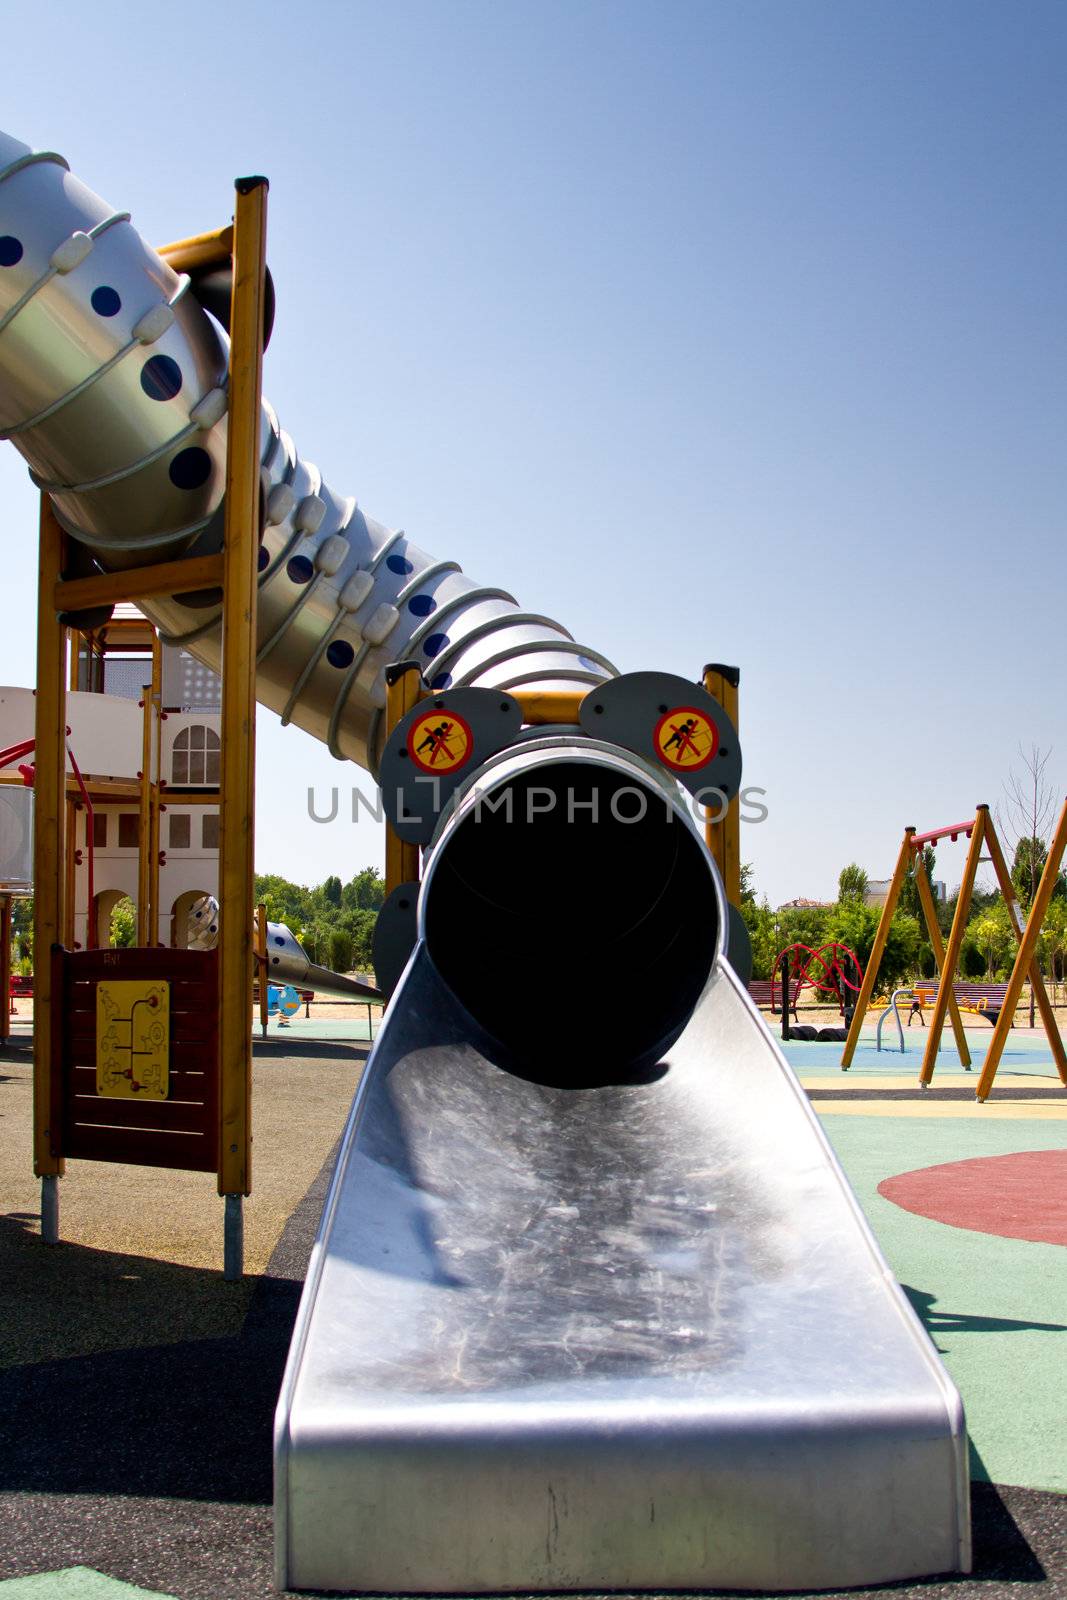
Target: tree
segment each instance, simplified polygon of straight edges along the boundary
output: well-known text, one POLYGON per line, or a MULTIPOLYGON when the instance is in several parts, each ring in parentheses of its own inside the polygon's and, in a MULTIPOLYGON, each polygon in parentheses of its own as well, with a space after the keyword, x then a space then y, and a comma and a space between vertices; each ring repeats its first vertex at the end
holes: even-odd
POLYGON ((751 863, 743 863, 740 868, 740 899, 742 907, 746 904, 755 905, 756 901, 754 875, 754 869, 751 863))
POLYGON ((316 895, 321 895, 321 891, 294 884, 277 874, 257 875, 255 879, 255 891, 257 903, 262 902, 267 905, 268 920, 282 922, 294 929, 305 926, 315 915, 316 895))
POLYGON ((377 911, 381 906, 385 897, 385 885, 381 874, 373 867, 368 866, 355 875, 344 887, 341 898, 341 903, 346 910, 370 910, 377 911))
POLYGON ((256 875, 255 884, 257 901, 266 904, 268 920, 287 923, 312 961, 340 972, 372 968, 372 944, 377 915, 384 898, 384 882, 378 869, 369 866, 360 870, 343 886, 339 877, 331 874, 320 886, 310 888, 292 883, 277 874, 256 875))
MULTIPOLYGON (((911 980, 918 970, 922 943, 918 920, 897 911, 890 923, 886 945, 879 968, 878 988, 888 992, 911 980)), ((868 966, 881 914, 879 907, 865 905, 854 899, 841 902, 834 910, 825 936, 847 945, 855 953, 864 971, 868 966)))
POLYGON ((740 909, 741 915, 749 934, 752 950, 752 973, 754 978, 767 979, 772 977, 772 968, 778 949, 777 940, 776 919, 766 899, 757 905, 754 899, 745 899, 743 894, 740 909))
MULTIPOLYGON (((1047 854, 1045 842, 1051 826, 1057 792, 1045 774, 1053 749, 1043 750, 1035 744, 1026 752, 1020 743, 1018 751, 1023 770, 1012 768, 1003 786, 1004 796, 1003 810, 997 816, 998 829, 1008 852, 1013 858, 1012 881, 1025 910, 1029 910, 1047 854)), ((1035 1024, 1035 995, 1031 984, 1029 1023, 1032 1028, 1035 1024)))
POLYGON ((853 862, 845 866, 839 875, 838 886, 838 904, 851 900, 864 902, 868 891, 869 882, 867 873, 857 864, 853 862))
POLYGON ((342 925, 350 936, 352 943, 351 961, 349 970, 358 969, 363 970, 372 968, 373 963, 372 954, 373 938, 378 912, 364 909, 346 912, 342 925))
POLYGON ((126 948, 134 945, 136 936, 136 914, 134 906, 129 897, 123 897, 113 907, 110 918, 109 933, 111 945, 117 948, 126 948))
POLYGON ((329 936, 329 965, 333 971, 344 974, 349 972, 353 965, 353 943, 352 936, 346 928, 340 926, 331 929, 329 936))
POLYGON ((778 944, 779 951, 794 943, 802 943, 814 949, 831 937, 827 931, 830 919, 830 909, 821 906, 788 907, 778 912, 779 931, 778 944))
POLYGON ((972 936, 968 934, 964 941, 960 955, 959 970, 963 977, 967 979, 981 979, 987 971, 987 963, 986 958, 974 941, 972 936))
POLYGON ((902 884, 898 905, 900 911, 917 919, 921 918, 921 908, 916 881, 916 871, 921 861, 928 883, 933 887, 936 864, 936 855, 932 845, 928 844, 917 855, 906 875, 902 884))
POLYGON ((985 960, 985 977, 988 981, 993 979, 997 969, 1006 959, 1012 940, 1005 907, 1002 901, 997 908, 986 912, 970 925, 969 932, 974 945, 985 960))
POLYGON ((26 976, 32 973, 34 930, 34 920, 33 903, 32 899, 19 897, 14 900, 12 906, 12 957, 26 976))
POLYGON ((1064 980, 1067 969, 1067 898, 1061 897, 1052 900, 1039 941, 1039 957, 1052 983, 1054 1003, 1058 1003, 1057 988, 1064 980))
POLYGON ((329 942, 331 930, 330 925, 320 920, 314 920, 303 928, 300 942, 310 960, 318 964, 330 966, 329 942))
POLYGON ((1011 872, 1012 883, 1024 908, 1028 909, 1032 902, 1047 860, 1048 850, 1046 842, 1042 837, 1021 837, 1016 843, 1011 872))

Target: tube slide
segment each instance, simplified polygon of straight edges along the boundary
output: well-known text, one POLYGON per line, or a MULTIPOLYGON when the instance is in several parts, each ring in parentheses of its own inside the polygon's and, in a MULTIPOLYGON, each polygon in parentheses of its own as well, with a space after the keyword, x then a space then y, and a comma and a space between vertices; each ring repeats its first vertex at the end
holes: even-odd
MULTIPOLYGON (((379 1001, 382 997, 377 987, 312 962, 288 925, 268 921, 266 927, 268 981, 341 998, 379 1001)), ((219 904, 213 895, 203 895, 195 902, 189 912, 186 939, 188 949, 209 950, 217 947, 219 929, 219 904)))
MULTIPOLYGON (((71 175, 62 156, 31 148, 0 132, 0 434, 19 450, 87 560, 106 570, 221 549, 226 436, 227 341, 223 332, 197 301, 187 277, 176 275, 138 235, 125 212, 116 212, 71 175)), ((504 589, 471 582, 454 561, 434 558, 327 486, 315 466, 302 459, 269 405, 263 404, 262 437, 265 525, 260 552, 257 695, 262 703, 326 743, 334 755, 377 770, 385 697, 383 668, 399 659, 417 659, 432 686, 582 688, 614 674, 613 665, 551 618, 526 611, 504 589)), ((141 606, 169 643, 182 645, 214 671, 220 660, 220 606, 218 593, 145 600, 141 606)))
MULTIPOLYGON (((258 695, 264 703, 377 775, 398 836, 423 848, 423 882, 396 888, 377 919, 375 969, 393 995, 349 1118, 302 1300, 275 1424, 276 1575, 283 1587, 401 1593, 842 1588, 968 1568, 967 1450, 959 1397, 879 1252, 809 1105, 727 960, 728 909, 693 809, 738 794, 742 766, 735 728, 704 689, 664 673, 617 674, 611 663, 497 588, 477 586, 329 489, 263 407, 264 529, 260 554, 258 695), (586 692, 575 727, 525 727, 517 686, 586 692), (386 667, 417 660, 432 691, 383 739, 386 667)), ((60 159, 0 136, 0 429, 21 451, 86 561, 107 568, 219 549, 227 409, 225 338, 191 291, 60 159)), ((203 594, 144 603, 165 637, 219 666, 219 596, 203 594)))

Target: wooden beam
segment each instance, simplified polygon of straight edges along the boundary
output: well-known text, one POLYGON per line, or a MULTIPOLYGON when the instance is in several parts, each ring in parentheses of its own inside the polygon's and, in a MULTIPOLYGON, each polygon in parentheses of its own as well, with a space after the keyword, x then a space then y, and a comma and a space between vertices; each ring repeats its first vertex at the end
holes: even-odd
MULTIPOLYGON (((138 782, 97 778, 91 780, 87 774, 82 775, 92 803, 115 803, 127 800, 138 801, 140 790, 138 782)), ((23 786, 23 780, 17 772, 13 775, 9 772, 0 771, 0 786, 23 786)), ((66 781, 66 793, 70 798, 82 799, 81 790, 75 778, 68 774, 66 781)), ((212 790, 211 800, 195 798, 190 803, 218 803, 218 793, 212 790)))
POLYGON ((221 228, 168 243, 158 248, 157 252, 176 273, 188 273, 195 270, 229 263, 234 249, 234 224, 229 224, 221 228))
POLYGON ((151 684, 142 685, 142 752, 139 782, 137 925, 137 945, 144 949, 150 942, 150 917, 151 913, 150 880, 152 756, 153 738, 151 684))
MULTIPOLYGON (((389 667, 386 671, 386 738, 390 735, 401 719, 425 697, 418 662, 406 661, 389 667)), ((385 848, 385 888, 387 896, 401 884, 419 881, 420 854, 418 845, 399 839, 387 816, 385 848)))
POLYGON ((507 691, 521 705, 524 725, 577 725, 579 721, 579 709, 589 690, 584 689, 577 691, 556 691, 520 688, 507 691))
POLYGON ((889 930, 912 854, 912 842, 915 831, 913 827, 908 827, 905 832, 894 871, 882 909, 874 941, 855 1006, 841 1062, 842 1071, 850 1068, 859 1039, 863 1021, 873 993, 880 965, 888 939, 889 930))
MULTIPOLYGON (((922 849, 916 849, 914 874, 917 892, 927 929, 939 982, 944 969, 945 949, 938 922, 931 888, 925 869, 922 849)), ((969 1071, 971 1064, 971 1057, 958 1004, 953 988, 950 982, 949 1013, 961 1063, 969 1071)))
POLYGON ((148 943, 152 946, 159 945, 160 895, 160 836, 162 720, 162 651, 157 629, 152 629, 152 671, 151 696, 152 728, 152 778, 149 794, 149 916, 148 943))
POLYGON ((1028 918, 1024 925, 1005 858, 991 821, 987 825, 987 840, 995 869, 1019 946, 1001 1011, 976 1091, 976 1098, 982 1102, 988 1097, 1021 994, 1024 977, 1029 976, 1061 1081, 1067 1087, 1067 1058, 1055 1014, 1049 1002, 1036 955, 1037 940, 1056 884, 1060 864, 1067 841, 1067 809, 1065 805, 1028 918), (1023 958, 1024 947, 1030 952, 1028 964, 1023 958))
MULTIPOLYGON (((230 395, 226 478, 222 650, 220 884, 220 1151, 217 1190, 227 1197, 227 1222, 239 1216, 240 1197, 251 1193, 251 1109, 252 1041, 249 1012, 253 963, 257 564, 259 531, 261 397, 267 200, 267 180, 252 178, 237 181, 233 248, 234 264, 231 312, 230 395)), ((227 1238, 226 1276, 241 1276, 243 1256, 238 1227, 227 1238)))
MULTIPOLYGON (((717 818, 712 815, 712 808, 708 807, 705 828, 706 842, 720 870, 727 899, 734 907, 740 907, 741 893, 740 831, 739 824, 739 795, 735 795, 728 803, 725 815, 717 818)), ((737 738, 739 715, 739 669, 712 663, 704 668, 703 678, 705 690, 719 704, 730 720, 737 738)))
POLYGON ((182 806, 216 806, 221 808, 222 793, 216 788, 172 790, 164 785, 161 789, 161 803, 167 809, 182 806))
POLYGON ((941 1034, 948 1011, 950 998, 954 996, 954 985, 967 924, 974 886, 985 837, 988 807, 981 804, 977 809, 963 875, 933 1007, 920 1075, 920 1083, 927 1088, 931 1082, 941 1041, 941 1034))
POLYGON ((53 1033, 63 1025, 59 996, 53 996, 53 948, 61 943, 64 921, 66 824, 66 658, 67 630, 57 623, 52 594, 62 565, 64 537, 47 495, 41 494, 35 719, 34 956, 34 1169, 37 1176, 51 1179, 65 1170, 60 1151, 61 1130, 52 1115, 55 1107, 53 1033))
POLYGON ((50 589, 55 612, 72 612, 103 605, 137 601, 148 597, 192 592, 219 587, 224 579, 224 556, 208 555, 67 580, 57 580, 50 589))

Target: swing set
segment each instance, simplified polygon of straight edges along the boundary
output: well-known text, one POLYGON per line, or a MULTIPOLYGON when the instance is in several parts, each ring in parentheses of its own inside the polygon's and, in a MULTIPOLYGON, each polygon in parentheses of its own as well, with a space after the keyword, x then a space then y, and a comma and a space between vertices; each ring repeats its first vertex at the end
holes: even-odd
POLYGON ((905 877, 911 872, 939 976, 919 1079, 924 1088, 931 1084, 945 1020, 950 1019, 961 1064, 969 1071, 971 1059, 954 987, 982 849, 987 849, 1018 945, 1015 962, 975 1094, 982 1103, 989 1095, 1026 978, 1030 981, 1060 1079, 1067 1087, 1067 1056, 1036 958, 1037 943, 1067 844, 1067 807, 1065 803, 1027 919, 1023 914, 987 804, 978 806, 973 820, 918 834, 912 825, 906 829, 851 1022, 841 1064, 843 1071, 851 1067, 865 1014, 868 1009, 905 877), (947 945, 942 939, 923 856, 925 846, 946 838, 956 841, 961 835, 969 840, 968 854, 947 945))

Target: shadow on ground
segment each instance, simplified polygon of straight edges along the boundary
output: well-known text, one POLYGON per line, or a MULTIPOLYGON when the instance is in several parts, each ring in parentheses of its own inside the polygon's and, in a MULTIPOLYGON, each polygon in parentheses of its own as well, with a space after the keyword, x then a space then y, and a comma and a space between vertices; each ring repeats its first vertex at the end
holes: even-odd
POLYGON ((264 1277, 230 1285, 214 1272, 68 1245, 46 1247, 23 1216, 0 1221, 0 1272, 12 1286, 8 1365, 0 1373, 0 1492, 156 1498, 266 1505, 271 1501, 273 1415, 303 1280, 335 1155, 334 1150, 288 1222, 264 1277))
MULTIPOLYGON (((271 1421, 301 1287, 300 1281, 272 1278, 226 1285, 218 1274, 66 1245, 49 1252, 48 1275, 55 1302, 67 1299, 67 1325, 56 1327, 63 1309, 40 1293, 19 1310, 31 1325, 4 1331, 3 1345, 22 1357, 0 1372, 0 1490, 269 1502, 271 1495, 271 1421), (105 1345, 88 1353, 49 1359, 33 1352, 47 1338, 49 1342, 105 1345), (234 1328, 214 1337, 182 1337, 182 1328, 196 1323, 234 1328)), ((5 1227, 0 1234, 0 1262, 7 1255, 5 1227)), ((35 1237, 26 1241, 30 1249, 49 1250, 35 1237)))
MULTIPOLYGON (((181 1600, 272 1600, 271 1448, 273 1414, 303 1277, 334 1158, 333 1154, 291 1218, 263 1278, 244 1285, 225 1285, 218 1274, 69 1246, 50 1251, 15 1217, 0 1235, 0 1270, 24 1253, 47 1288, 38 1290, 38 1311, 50 1296, 53 1336, 60 1311, 76 1320, 83 1339, 95 1328, 108 1347, 55 1360, 44 1328, 21 1335, 28 1358, 0 1373, 0 1578, 81 1564, 181 1600), (180 1337, 183 1317, 231 1315, 238 1311, 234 1331, 216 1337, 180 1337)), ((973 1483, 974 1574, 851 1593, 851 1600, 889 1592, 895 1600, 1008 1596, 1015 1585, 1033 1586, 1035 1600, 1066 1595, 1067 1497, 973 1483)), ((985 1329, 1002 1321, 936 1310, 933 1295, 907 1290, 927 1325, 985 1329)))
POLYGON ((975 1313, 958 1312, 937 1308, 936 1296, 903 1283, 902 1288, 936 1346, 937 1332, 1015 1332, 1032 1331, 1067 1332, 1067 1325, 1029 1320, 1021 1320, 991 1317, 975 1313))

